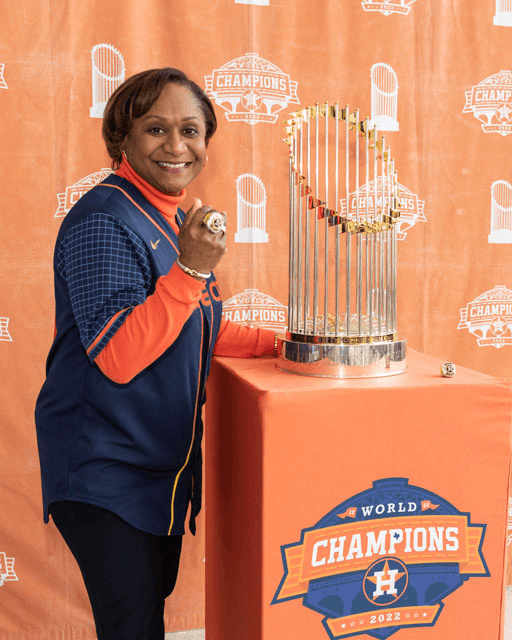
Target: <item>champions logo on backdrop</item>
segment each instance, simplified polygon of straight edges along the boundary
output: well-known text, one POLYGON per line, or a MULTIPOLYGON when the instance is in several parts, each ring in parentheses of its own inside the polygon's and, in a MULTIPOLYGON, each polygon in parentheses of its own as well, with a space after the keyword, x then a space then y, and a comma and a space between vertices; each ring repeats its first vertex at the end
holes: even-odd
POLYGON ((112 169, 104 168, 99 171, 82 178, 73 185, 69 187, 67 187, 65 192, 57 194, 58 202, 58 208, 54 217, 64 217, 82 196, 112 173, 112 169))
POLYGON ((462 113, 473 112, 474 116, 482 123, 482 128, 485 133, 497 133, 503 136, 512 134, 512 72, 508 70, 502 70, 487 78, 470 90, 465 92, 466 102, 462 113))
POLYGON ((499 285, 492 289, 482 294, 459 311, 461 318, 457 329, 466 329, 477 338, 478 346, 491 346, 499 349, 507 345, 512 345, 512 291, 504 286, 499 285))
MULTIPOLYGON (((382 209, 383 193, 383 184, 385 193, 389 193, 390 182, 388 177, 380 177, 360 186, 356 191, 350 194, 348 216, 354 218, 358 215, 372 219, 378 215, 382 209)), ((397 240, 404 240, 407 235, 407 231, 419 221, 426 222, 426 218, 424 214, 424 201, 418 199, 417 195, 398 182, 400 216, 397 220, 397 240)), ((347 201, 345 197, 340 202, 342 215, 347 217, 347 201)))
POLYGON ((6 581, 18 581, 18 577, 16 575, 14 571, 14 566, 15 558, 8 558, 4 552, 0 552, 0 586, 3 586, 6 581))
POLYGON ((213 72, 211 76, 205 76, 205 91, 222 108, 226 111, 226 118, 231 122, 243 121, 251 125, 259 123, 275 123, 278 117, 278 113, 292 103, 300 104, 297 95, 297 81, 290 81, 290 76, 286 74, 274 64, 260 57, 255 53, 249 53, 227 63, 213 72))
POLYGON ((223 302, 223 310, 222 312, 224 319, 253 327, 267 328, 276 331, 282 331, 286 330, 287 322, 287 307, 272 297, 261 292, 256 289, 246 289, 241 293, 236 295, 223 302))
POLYGON ((490 575, 481 551, 486 525, 470 523, 470 514, 461 512, 443 498, 427 490, 409 484, 406 478, 391 478, 375 481, 372 488, 346 500, 328 513, 315 526, 303 529, 299 541, 281 546, 284 575, 271 604, 276 604, 302 597, 303 605, 323 615, 323 625, 330 639, 334 639, 363 634, 382 640, 403 629, 435 625, 444 605, 443 600, 471 577, 485 577, 490 575))
POLYGON ((393 13, 399 13, 397 14, 407 15, 410 11, 411 5, 417 0, 362 0, 361 4, 364 10, 367 11, 381 12, 383 15, 387 16, 393 13))

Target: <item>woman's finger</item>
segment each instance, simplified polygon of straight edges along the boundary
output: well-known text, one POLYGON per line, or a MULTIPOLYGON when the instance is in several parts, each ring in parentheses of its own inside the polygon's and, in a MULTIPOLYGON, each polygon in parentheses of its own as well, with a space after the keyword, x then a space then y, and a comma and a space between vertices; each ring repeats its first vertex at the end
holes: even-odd
POLYGON ((188 226, 198 210, 202 208, 202 201, 198 198, 193 198, 191 207, 187 211, 181 228, 188 226))

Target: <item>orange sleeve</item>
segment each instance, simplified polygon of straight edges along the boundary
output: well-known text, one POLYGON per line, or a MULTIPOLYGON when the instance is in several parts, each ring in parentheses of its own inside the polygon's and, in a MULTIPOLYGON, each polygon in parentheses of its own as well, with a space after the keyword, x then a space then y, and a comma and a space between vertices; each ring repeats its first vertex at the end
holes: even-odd
POLYGON ((218 356, 239 357, 249 357, 265 355, 272 355, 274 352, 275 336, 275 332, 267 329, 249 327, 223 319, 221 323, 213 354, 218 356))
POLYGON ((143 303, 135 307, 96 358, 95 362, 104 374, 115 382, 125 384, 153 362, 175 341, 184 325, 199 302, 204 287, 204 283, 189 276, 174 263, 167 275, 159 277, 153 294, 147 297, 143 303))

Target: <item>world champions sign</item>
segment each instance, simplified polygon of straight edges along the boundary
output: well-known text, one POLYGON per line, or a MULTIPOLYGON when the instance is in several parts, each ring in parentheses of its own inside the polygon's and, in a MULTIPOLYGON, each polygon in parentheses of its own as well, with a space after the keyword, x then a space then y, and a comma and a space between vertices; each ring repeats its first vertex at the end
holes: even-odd
POLYGON ((243 56, 230 61, 214 71, 210 76, 205 76, 205 89, 207 94, 222 108, 226 111, 226 119, 231 122, 245 122, 251 125, 259 123, 268 123, 272 124, 277 121, 279 112, 291 103, 300 104, 297 95, 297 82, 291 80, 289 75, 285 73, 276 65, 254 53, 248 53, 243 56))
POLYGON ((422 488, 409 484, 406 478, 390 478, 374 481, 373 487, 346 500, 332 510, 311 528, 302 529, 300 541, 281 546, 284 574, 273 600, 272 605, 302 597, 303 605, 323 615, 323 624, 329 638, 334 639, 365 634, 383 640, 403 629, 435 625, 444 605, 444 599, 462 586, 472 576, 486 577, 490 575, 481 551, 486 525, 470 523, 470 514, 461 512, 442 497, 422 488))

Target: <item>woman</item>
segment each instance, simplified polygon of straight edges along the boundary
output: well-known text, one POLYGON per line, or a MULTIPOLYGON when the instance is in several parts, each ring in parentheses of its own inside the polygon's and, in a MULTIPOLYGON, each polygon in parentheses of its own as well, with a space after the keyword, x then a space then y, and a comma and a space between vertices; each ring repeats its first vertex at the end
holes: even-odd
POLYGON ((213 271, 225 252, 225 216, 196 200, 185 216, 179 208, 188 186, 207 164, 207 145, 217 126, 212 104, 201 88, 175 68, 145 71, 128 79, 110 98, 104 114, 103 135, 116 172, 83 196, 67 215, 58 234, 55 252, 56 335, 47 361, 47 377, 37 401, 36 420, 42 475, 45 522, 50 514, 80 566, 92 607, 99 639, 164 639, 163 611, 165 598, 172 592, 176 579, 187 510, 190 504, 189 526, 193 534, 201 497, 201 410, 212 353, 245 357, 275 353, 276 343, 274 332, 235 325, 221 319, 221 302, 213 271))

